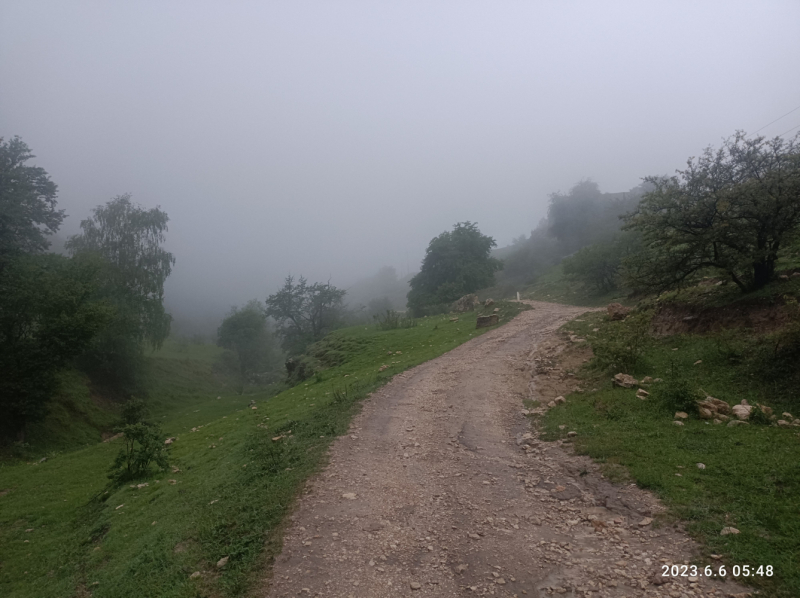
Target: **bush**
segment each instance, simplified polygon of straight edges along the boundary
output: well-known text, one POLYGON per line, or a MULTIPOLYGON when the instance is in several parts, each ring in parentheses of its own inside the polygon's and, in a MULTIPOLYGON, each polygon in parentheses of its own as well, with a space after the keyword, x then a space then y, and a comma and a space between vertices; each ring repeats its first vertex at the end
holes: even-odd
POLYGON ((409 316, 393 310, 387 309, 384 313, 380 313, 373 316, 374 320, 376 321, 376 325, 379 330, 384 330, 405 329, 414 327, 417 325, 417 321, 413 318, 409 316))
POLYGON ((604 371, 622 372, 630 374, 639 364, 647 342, 649 338, 649 331, 653 312, 647 311, 632 313, 623 321, 608 323, 604 329, 602 337, 593 343, 593 347, 595 356, 594 361, 595 365, 604 371))
POLYGON ((751 376, 760 381, 764 388, 769 389, 771 400, 783 404, 790 412, 800 406, 797 389, 800 384, 800 333, 800 309, 796 300, 790 297, 784 297, 790 321, 778 331, 758 339, 745 348, 746 362, 746 369, 751 376))
POLYGON ((319 362, 313 358, 307 355, 300 355, 302 356, 292 357, 285 362, 285 366, 287 371, 287 381, 294 384, 302 382, 310 378, 316 374, 320 366, 319 362))
POLYGON ((167 449, 159 427, 153 424, 139 422, 132 424, 127 424, 119 429, 123 434, 125 444, 123 449, 119 452, 112 465, 108 476, 113 482, 120 483, 145 476, 149 473, 151 464, 155 464, 160 469, 165 470, 169 466, 167 449))
POLYGON ((132 398, 124 404, 121 415, 122 425, 114 430, 122 433, 125 444, 123 449, 119 452, 110 469, 108 476, 113 482, 120 483, 133 479, 144 477, 149 473, 151 464, 155 464, 160 469, 165 470, 168 466, 168 450, 162 433, 158 425, 147 421, 148 411, 146 404, 142 399, 132 398))
POLYGON ((654 398, 665 410, 671 413, 678 411, 682 411, 688 413, 697 412, 697 406, 696 401, 706 398, 688 379, 675 375, 668 378, 654 389, 654 398))
POLYGON ((589 291, 599 295, 618 289, 619 277, 623 258, 636 249, 637 237, 630 233, 622 233, 616 235, 612 240, 598 243, 582 248, 572 255, 562 260, 564 274, 568 277, 581 283, 589 291))

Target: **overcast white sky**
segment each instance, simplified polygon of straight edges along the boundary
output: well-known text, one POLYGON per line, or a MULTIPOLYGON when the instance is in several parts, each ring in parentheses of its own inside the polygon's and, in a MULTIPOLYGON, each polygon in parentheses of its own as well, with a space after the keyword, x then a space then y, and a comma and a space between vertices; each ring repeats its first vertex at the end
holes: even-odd
MULTIPOLYGON (((534 227, 545 214, 549 194, 590 176, 605 191, 629 190, 645 175, 670 173, 688 158, 739 129, 752 132, 800 105, 800 1, 549 2, 381 1, 364 2, 118 1, 103 2, 4 0, 0 4, 0 136, 21 135, 60 188, 60 205, 70 214, 61 232, 72 235, 93 207, 127 191, 144 207, 159 205, 171 216, 168 244, 178 260, 168 286, 168 302, 194 312, 222 308, 271 293, 289 272, 344 286, 386 264, 403 273, 417 269, 429 240, 458 221, 473 220, 502 246, 534 227)), ((771 137, 800 124, 800 110, 761 131, 771 137)))

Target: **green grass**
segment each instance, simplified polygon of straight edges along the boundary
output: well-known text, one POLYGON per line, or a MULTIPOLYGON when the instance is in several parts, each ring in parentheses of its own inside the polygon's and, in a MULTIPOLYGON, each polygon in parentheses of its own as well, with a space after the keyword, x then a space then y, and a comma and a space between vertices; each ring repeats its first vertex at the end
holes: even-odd
MULTIPOLYGON (((273 396, 267 391, 247 397, 219 391, 225 380, 215 377, 213 354, 195 360, 168 346, 164 354, 153 356, 154 415, 168 435, 178 437, 171 451, 171 463, 181 471, 153 473, 142 488, 107 488, 105 474, 120 444, 105 443, 59 455, 49 461, 0 465, 0 596, 43 598, 90 594, 96 597, 183 597, 243 595, 269 558, 279 552, 282 520, 304 481, 323 464, 328 444, 335 436, 345 433, 361 398, 399 372, 442 354, 489 329, 475 330, 476 313, 469 313, 452 323, 449 316, 423 318, 417 327, 379 332, 374 326, 343 329, 328 336, 314 350, 336 364, 295 387, 273 396), (220 570, 214 564, 226 555, 230 561, 220 570)), ((525 306, 499 302, 501 321, 508 321, 525 306)))
MULTIPOLYGON (((198 411, 204 417, 227 413, 231 408, 230 400, 219 402, 213 400, 222 393, 232 393, 237 386, 235 378, 220 365, 223 349, 211 344, 193 344, 168 339, 162 348, 145 356, 144 362, 145 394, 150 397, 149 406, 154 418, 164 423, 183 417, 191 418, 191 413, 198 411)), ((2 460, 18 458, 32 460, 94 445, 110 435, 119 418, 120 400, 103 397, 101 390, 93 389, 87 375, 73 369, 67 369, 59 374, 59 389, 49 406, 48 413, 43 421, 27 426, 25 444, 5 447, 2 454, 2 460)))
POLYGON ((735 306, 739 304, 783 304, 785 296, 800 297, 800 277, 792 277, 787 280, 775 280, 759 290, 743 294, 736 285, 718 277, 708 280, 723 281, 722 285, 710 284, 706 285, 702 284, 662 294, 659 298, 660 303, 675 303, 706 308, 711 307, 718 307, 735 306))
MULTIPOLYGON (((649 386, 652 396, 644 401, 635 397, 635 389, 612 388, 609 374, 586 368, 582 373, 586 387, 597 391, 569 395, 566 404, 550 410, 542 422, 548 439, 561 438, 574 429, 576 450, 603 463, 608 476, 619 480, 628 476, 640 486, 654 491, 671 510, 661 523, 668 524, 676 518, 686 521, 687 530, 704 544, 704 558, 711 553, 724 554, 727 564, 774 565, 776 574, 773 578, 751 578, 750 582, 772 597, 800 596, 800 429, 758 425, 732 427, 710 424, 692 416, 683 427, 672 425, 675 409, 659 401, 659 390, 679 377, 688 380, 691 387, 734 404, 746 398, 751 404, 761 402, 775 409, 778 415, 786 409, 800 415, 800 396, 795 393, 782 394, 738 358, 732 358, 730 334, 724 338, 708 336, 678 336, 650 340, 633 374, 640 379, 646 375, 666 380, 649 386), (719 535, 725 525, 740 529, 740 535, 719 535), (706 469, 698 469, 697 463, 705 463, 706 469)), ((564 327, 592 341, 609 331, 602 314, 590 314, 564 327)), ((755 342, 743 331, 735 342, 755 342)))
POLYGON ((94 445, 101 440, 103 432, 111 429, 116 419, 114 404, 91 393, 88 378, 83 374, 74 370, 64 370, 59 377, 59 390, 50 405, 48 416, 42 421, 28 426, 26 433, 26 447, 13 447, 10 454, 3 456, 7 458, 15 453, 30 458, 54 454, 67 450, 94 445))
POLYGON ((528 286, 522 291, 521 296, 526 299, 562 303, 572 305, 592 307, 607 305, 612 302, 618 302, 628 306, 632 303, 626 297, 629 291, 620 289, 599 295, 588 290, 580 283, 564 275, 560 262, 541 276, 532 284, 528 286))

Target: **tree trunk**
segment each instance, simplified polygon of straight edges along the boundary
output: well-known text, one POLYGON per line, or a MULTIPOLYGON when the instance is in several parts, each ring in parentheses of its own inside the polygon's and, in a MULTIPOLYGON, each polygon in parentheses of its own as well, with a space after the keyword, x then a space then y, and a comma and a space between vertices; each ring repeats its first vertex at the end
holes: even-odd
POLYGON ((768 258, 753 264, 753 281, 750 290, 757 290, 763 288, 766 284, 770 282, 774 274, 775 260, 771 258, 768 258))

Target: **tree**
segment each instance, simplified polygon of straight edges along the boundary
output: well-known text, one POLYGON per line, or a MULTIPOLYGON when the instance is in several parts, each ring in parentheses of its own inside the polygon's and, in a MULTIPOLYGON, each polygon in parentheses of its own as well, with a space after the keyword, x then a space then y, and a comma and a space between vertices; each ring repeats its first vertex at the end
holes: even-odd
POLYGON ((247 380, 255 374, 264 373, 272 369, 278 360, 279 354, 268 325, 266 313, 256 300, 249 302, 243 309, 233 308, 230 313, 223 321, 218 330, 217 344, 232 351, 236 358, 236 365, 239 371, 242 389, 247 380))
POLYGON ((427 309, 453 302, 464 295, 492 285, 494 281, 494 273, 502 268, 502 262, 490 256, 491 249, 497 245, 493 238, 482 234, 475 223, 464 222, 455 224, 452 231, 445 231, 430 241, 420 272, 410 280, 411 289, 408 294, 408 305, 415 317, 423 315, 427 309))
POLYGON ((584 180, 576 184, 567 194, 557 193, 550 194, 550 204, 548 208, 548 232, 565 245, 567 252, 571 252, 580 247, 590 244, 595 238, 598 221, 602 211, 601 200, 602 195, 596 182, 584 180))
POLYGON ((97 254, 105 260, 107 267, 101 292, 114 305, 116 312, 114 320, 97 340, 90 356, 93 367, 116 383, 130 382, 135 376, 138 360, 145 345, 158 349, 169 334, 171 317, 163 307, 164 283, 176 261, 173 255, 162 247, 169 217, 157 207, 149 210, 132 203, 129 193, 115 197, 105 205, 94 208, 92 217, 81 222, 82 234, 71 237, 67 243, 67 249, 74 255, 97 254))
POLYGON ((17 257, 0 272, 0 407, 2 414, 0 431, 5 438, 14 435, 23 438, 25 424, 42 419, 46 415, 47 406, 58 385, 58 371, 83 350, 112 317, 111 307, 96 298, 99 276, 102 266, 97 260, 65 257, 52 254, 17 257))
POLYGON ((630 255, 638 249, 638 237, 631 233, 618 233, 611 240, 584 247, 562 260, 564 275, 579 281, 590 291, 597 294, 603 294, 617 289, 624 256, 630 255))
POLYGON ((343 307, 342 302, 347 291, 338 289, 329 283, 316 283, 309 285, 304 277, 300 277, 296 285, 292 276, 288 276, 281 290, 266 298, 266 314, 277 321, 279 334, 282 338, 282 347, 289 356, 300 355, 308 345, 322 338, 340 324, 343 307))
POLYGON ((625 229, 641 231, 644 249, 626 262, 628 276, 635 285, 660 291, 678 286, 701 270, 712 269, 724 273, 744 292, 761 288, 773 278, 780 249, 797 236, 800 229, 800 134, 789 142, 779 137, 769 140, 763 137, 748 138, 743 132, 738 132, 717 150, 708 147, 699 158, 689 158, 686 169, 671 177, 648 177, 644 180, 653 185, 653 190, 645 194, 637 210, 626 218, 625 229))
POLYGON ((36 253, 46 250, 49 246, 45 231, 56 232, 64 218, 64 210, 56 210, 57 185, 51 181, 47 172, 40 167, 26 165, 27 161, 35 157, 27 146, 19 137, 15 137, 6 143, 0 137, 0 271, 13 256, 23 253, 36 253))
POLYGON ((109 319, 111 310, 96 297, 100 265, 95 259, 73 259, 42 253, 50 246, 46 233, 56 233, 64 217, 64 211, 56 209, 57 187, 43 168, 25 164, 33 157, 30 149, 18 136, 5 143, 0 137, 0 373, 0 411, 0 436, 23 438, 26 424, 42 419, 46 415, 48 403, 57 389, 59 370, 67 365, 74 355, 81 352, 109 319))

